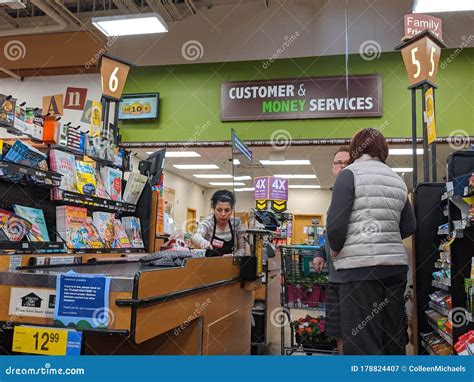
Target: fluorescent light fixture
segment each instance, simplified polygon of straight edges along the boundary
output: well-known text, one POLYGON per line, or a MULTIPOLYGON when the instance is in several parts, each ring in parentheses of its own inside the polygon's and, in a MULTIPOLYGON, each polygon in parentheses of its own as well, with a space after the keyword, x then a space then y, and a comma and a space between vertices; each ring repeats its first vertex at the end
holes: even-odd
POLYGON ((175 168, 183 170, 198 170, 215 169, 219 169, 219 167, 217 165, 213 164, 181 164, 177 165, 173 165, 175 168))
POLYGON ((474 11, 474 2, 471 0, 414 0, 413 13, 434 13, 443 12, 466 11, 474 11))
POLYGON ((234 178, 233 179, 237 181, 250 180, 252 179, 251 176, 234 176, 234 178))
POLYGON ((309 165, 311 164, 309 160, 274 160, 276 161, 268 160, 260 160, 260 163, 263 165, 309 165))
POLYGON ((114 36, 137 35, 160 33, 168 32, 168 26, 162 17, 156 13, 146 13, 142 14, 119 15, 115 16, 93 17, 91 21, 94 26, 107 36, 114 36))
MULTIPOLYGON (((170 158, 185 158, 200 157, 202 156, 198 153, 193 151, 166 151, 165 156, 165 157, 170 158)), ((152 152, 147 152, 147 154, 152 154, 152 152)))
POLYGON ((245 183, 241 182, 210 182, 209 184, 213 186, 245 186, 245 183))
POLYGON ((319 185, 289 185, 288 188, 291 189, 319 189, 322 187, 319 185))
MULTIPOLYGON (((389 155, 412 155, 413 151, 413 149, 409 148, 403 148, 401 149, 389 149, 389 155)), ((422 149, 424 148, 417 148, 416 150, 416 154, 418 155, 422 155, 424 150, 422 149)))
POLYGON ((234 191, 237 192, 248 192, 255 191, 255 188, 251 187, 253 188, 235 188, 234 191))
POLYGON ((413 172, 413 168, 391 168, 394 172, 399 173, 409 172, 413 172))
POLYGON ((317 177, 316 175, 312 174, 276 174, 278 175, 273 175, 278 178, 291 179, 316 179, 317 177))
POLYGON ((231 179, 232 177, 232 175, 224 174, 193 174, 194 177, 204 179, 231 179))
POLYGON ((238 159, 233 159, 233 164, 236 165, 240 165, 240 160, 238 159))

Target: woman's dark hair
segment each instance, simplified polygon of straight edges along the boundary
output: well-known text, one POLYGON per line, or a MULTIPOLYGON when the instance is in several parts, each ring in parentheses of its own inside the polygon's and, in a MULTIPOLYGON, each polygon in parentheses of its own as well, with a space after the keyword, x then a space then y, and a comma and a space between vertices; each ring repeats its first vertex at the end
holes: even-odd
POLYGON ((349 147, 350 157, 350 162, 353 163, 356 159, 360 158, 363 154, 367 154, 374 158, 379 158, 383 163, 387 159, 389 150, 388 145, 384 136, 379 130, 372 128, 366 128, 359 131, 353 136, 349 147))
POLYGON ((226 190, 218 190, 212 195, 211 200, 211 206, 214 210, 218 202, 229 203, 230 203, 231 207, 233 208, 235 204, 235 198, 234 194, 230 191, 226 190))

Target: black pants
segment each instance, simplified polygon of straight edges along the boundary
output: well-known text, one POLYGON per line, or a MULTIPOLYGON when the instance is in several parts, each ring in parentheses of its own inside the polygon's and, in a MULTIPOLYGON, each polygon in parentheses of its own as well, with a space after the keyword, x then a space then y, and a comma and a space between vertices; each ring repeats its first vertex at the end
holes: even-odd
POLYGON ((405 308, 404 296, 406 285, 406 273, 378 280, 358 281, 340 284, 340 309, 341 333, 343 340, 344 355, 405 355, 406 331, 404 312, 405 308))

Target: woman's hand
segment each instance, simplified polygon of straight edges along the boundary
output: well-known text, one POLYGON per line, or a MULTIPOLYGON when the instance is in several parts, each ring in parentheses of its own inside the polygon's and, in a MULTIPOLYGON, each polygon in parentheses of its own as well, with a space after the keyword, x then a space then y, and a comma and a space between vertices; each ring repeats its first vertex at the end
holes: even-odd
POLYGON ((213 249, 213 248, 210 242, 206 241, 204 242, 202 242, 200 247, 202 248, 200 249, 213 249))
POLYGON ((340 253, 335 251, 334 252, 331 248, 330 253, 330 254, 333 258, 338 257, 336 256, 340 253))

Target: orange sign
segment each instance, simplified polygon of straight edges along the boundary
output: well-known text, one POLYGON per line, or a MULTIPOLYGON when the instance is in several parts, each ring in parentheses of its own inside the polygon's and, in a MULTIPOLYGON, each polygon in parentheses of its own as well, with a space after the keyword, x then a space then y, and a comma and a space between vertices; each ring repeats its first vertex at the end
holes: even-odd
POLYGON ((101 78, 102 94, 106 97, 116 100, 120 100, 130 67, 129 65, 106 56, 102 56, 100 70, 101 78))

